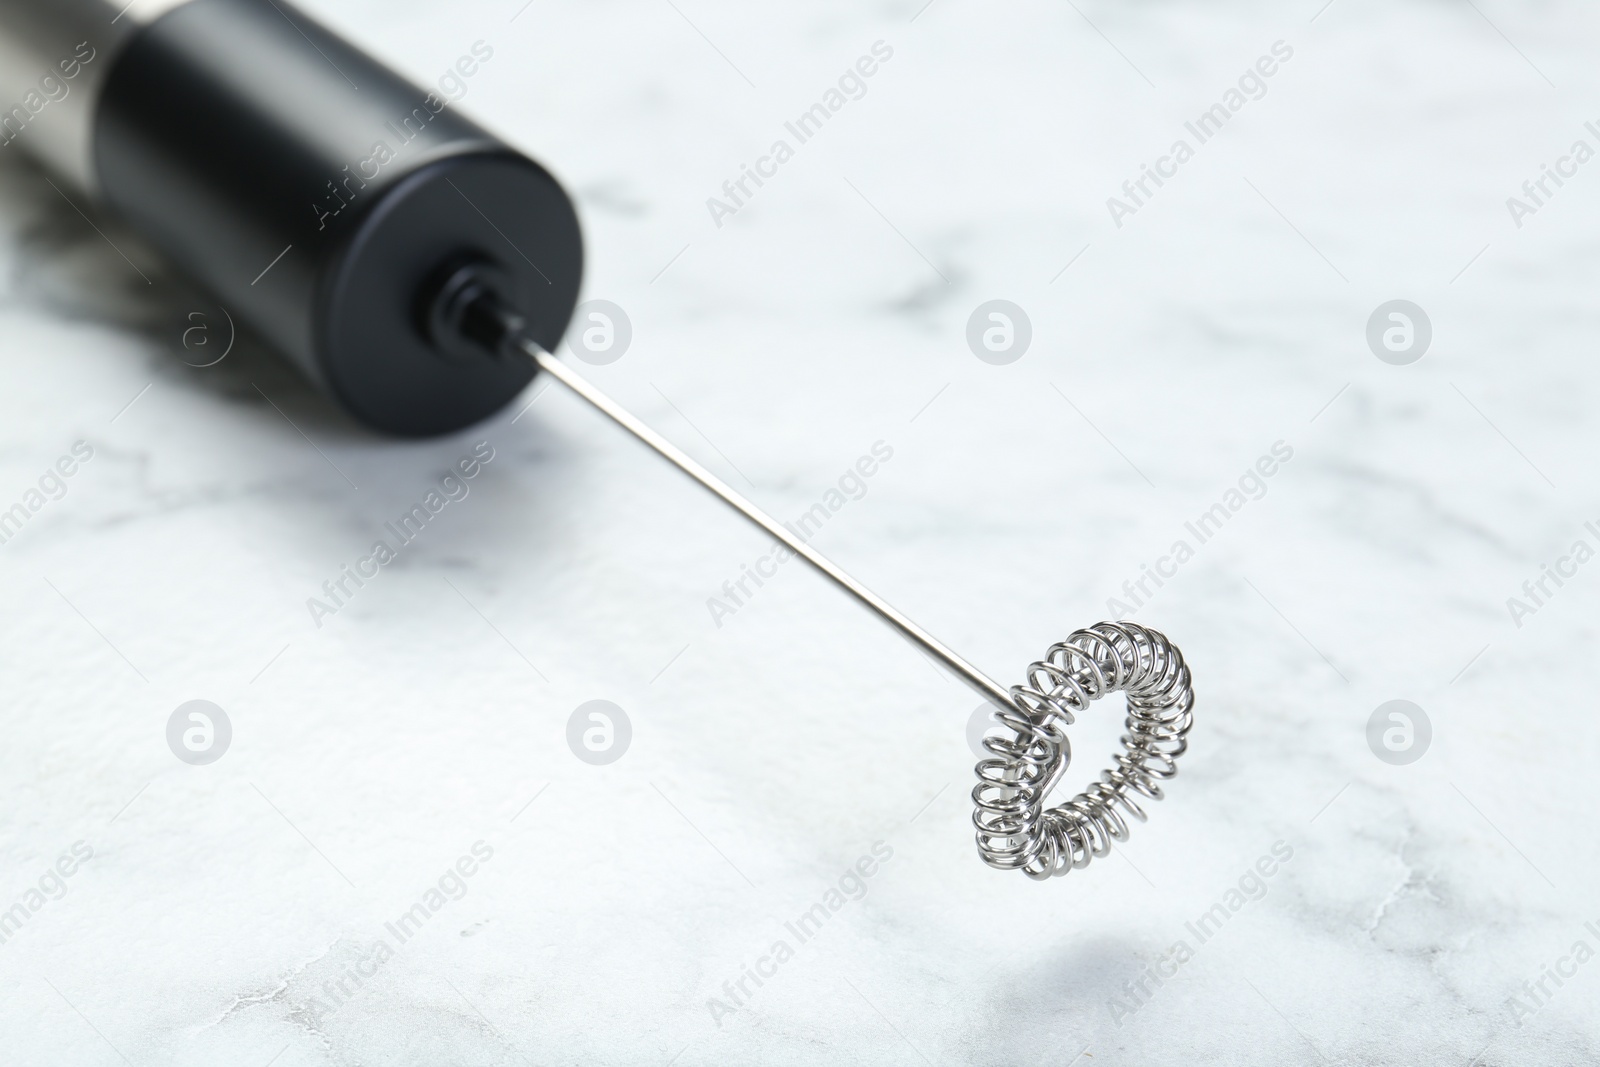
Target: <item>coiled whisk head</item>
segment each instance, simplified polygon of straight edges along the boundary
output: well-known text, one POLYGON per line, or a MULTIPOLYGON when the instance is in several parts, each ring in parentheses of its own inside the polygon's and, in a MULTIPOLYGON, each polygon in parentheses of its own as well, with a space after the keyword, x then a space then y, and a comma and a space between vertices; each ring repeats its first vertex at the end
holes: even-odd
POLYGON ((1176 760, 1185 750, 1194 701, 1189 672, 1180 651, 1160 632, 1131 623, 1103 622, 1073 634, 1028 668, 1026 684, 1010 688, 1011 705, 995 713, 1010 735, 985 737, 984 748, 993 755, 976 764, 978 783, 973 792, 977 847, 984 862, 998 869, 1018 869, 1040 881, 1084 866, 1130 836, 1125 814, 1142 822, 1148 819, 1138 799, 1159 800, 1163 795, 1160 783, 1177 773, 1176 760), (1128 710, 1122 742, 1123 750, 1093 784, 1064 804, 1046 810, 1044 804, 1070 763, 1071 749, 1064 729, 1093 701, 1116 690, 1126 692, 1128 710))

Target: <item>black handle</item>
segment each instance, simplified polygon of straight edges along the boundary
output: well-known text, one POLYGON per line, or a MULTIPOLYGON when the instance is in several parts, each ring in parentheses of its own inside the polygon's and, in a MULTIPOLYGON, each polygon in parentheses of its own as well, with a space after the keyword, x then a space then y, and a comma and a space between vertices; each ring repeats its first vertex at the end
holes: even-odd
MULTIPOLYGON (((499 292, 523 316, 529 335, 549 349, 558 345, 576 303, 584 260, 578 221, 570 198, 546 170, 458 114, 442 94, 415 87, 281 0, 192 0, 139 31, 115 60, 94 124, 95 165, 103 199, 229 309, 275 345, 358 420, 383 432, 406 435, 444 434, 480 420, 510 402, 534 374, 527 361, 450 359, 442 355, 422 327, 442 273, 462 262, 492 262, 499 292)), ((493 51, 480 42, 462 72, 492 59, 493 51)))

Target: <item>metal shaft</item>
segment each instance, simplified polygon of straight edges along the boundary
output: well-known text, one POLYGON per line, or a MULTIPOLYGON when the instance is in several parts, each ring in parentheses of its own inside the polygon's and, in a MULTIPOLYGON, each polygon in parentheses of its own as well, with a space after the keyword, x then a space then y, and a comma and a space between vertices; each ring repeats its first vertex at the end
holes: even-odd
POLYGON ((957 676, 980 695, 1003 708, 1015 707, 1007 690, 951 650, 815 550, 786 527, 772 519, 735 490, 537 344, 524 338, 518 342, 522 348, 542 369, 739 512, 744 517, 777 539, 957 676))

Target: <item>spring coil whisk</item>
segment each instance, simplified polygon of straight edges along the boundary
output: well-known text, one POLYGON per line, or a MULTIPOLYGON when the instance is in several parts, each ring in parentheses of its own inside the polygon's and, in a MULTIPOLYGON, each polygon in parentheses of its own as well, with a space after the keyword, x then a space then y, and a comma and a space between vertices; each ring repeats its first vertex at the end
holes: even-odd
POLYGON ((985 737, 984 747, 994 757, 981 760, 975 769, 979 784, 974 789, 976 840, 982 860, 997 869, 1018 869, 1040 881, 1084 866, 1130 835, 1126 814, 1142 822, 1148 819, 1139 801, 1162 799, 1161 782, 1177 774, 1176 760, 1185 750, 1194 701, 1189 672, 1180 652, 1162 633, 1131 623, 1103 622, 1073 634, 1028 668, 1026 684, 1010 688, 1012 706, 996 711, 995 718, 1012 732, 1009 736, 985 737), (1043 806, 1070 763, 1071 749, 1064 728, 1093 701, 1116 690, 1126 692, 1128 712, 1121 742, 1124 749, 1100 778, 1066 803, 1048 810, 1043 806))

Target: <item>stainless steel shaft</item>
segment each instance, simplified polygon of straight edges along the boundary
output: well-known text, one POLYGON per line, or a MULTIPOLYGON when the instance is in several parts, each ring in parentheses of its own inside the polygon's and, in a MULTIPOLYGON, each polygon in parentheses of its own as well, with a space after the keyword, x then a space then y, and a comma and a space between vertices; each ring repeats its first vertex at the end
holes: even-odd
POLYGON ((1009 692, 810 546, 788 528, 771 518, 731 487, 540 346, 524 338, 518 343, 540 368, 692 478, 803 559, 937 661, 984 698, 1005 709, 1015 708, 1009 692))

